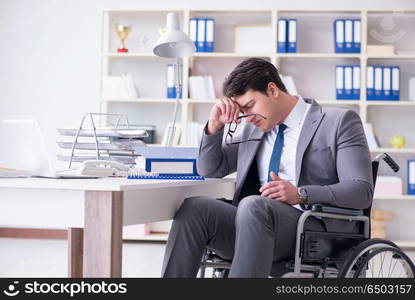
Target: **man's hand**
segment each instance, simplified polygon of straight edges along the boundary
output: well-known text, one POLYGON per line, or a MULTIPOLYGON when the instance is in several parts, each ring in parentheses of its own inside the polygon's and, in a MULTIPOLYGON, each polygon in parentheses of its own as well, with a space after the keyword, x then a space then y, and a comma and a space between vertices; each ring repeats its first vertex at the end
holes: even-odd
POLYGON ((290 205, 295 205, 300 203, 298 194, 298 190, 296 186, 287 181, 280 178, 273 172, 271 172, 270 175, 273 181, 269 182, 265 184, 260 188, 261 196, 266 197, 286 203, 290 205))
MULTIPOLYGON (((222 129, 226 125, 224 124, 230 123, 235 120, 239 116, 240 110, 238 104, 228 98, 224 98, 217 102, 213 107, 211 111, 207 129, 207 134, 214 134, 222 129)), ((238 119, 237 122, 241 122, 238 119)))

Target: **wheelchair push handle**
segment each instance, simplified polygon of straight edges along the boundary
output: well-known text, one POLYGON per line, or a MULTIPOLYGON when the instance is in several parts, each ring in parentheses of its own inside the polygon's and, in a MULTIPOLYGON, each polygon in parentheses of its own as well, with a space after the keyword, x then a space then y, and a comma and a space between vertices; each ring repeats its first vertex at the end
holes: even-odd
POLYGON ((384 153, 377 155, 374 160, 374 161, 379 163, 379 162, 382 158, 390 167, 394 172, 398 172, 400 168, 398 164, 393 160, 391 156, 390 157, 387 153, 384 153))

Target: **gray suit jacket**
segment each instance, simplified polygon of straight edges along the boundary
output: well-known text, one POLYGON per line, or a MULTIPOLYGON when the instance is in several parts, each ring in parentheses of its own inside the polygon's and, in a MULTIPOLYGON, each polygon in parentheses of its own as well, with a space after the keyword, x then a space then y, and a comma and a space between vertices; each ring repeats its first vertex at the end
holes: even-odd
MULTIPOLYGON (((357 209, 365 209, 371 206, 373 191, 373 179, 370 156, 362 124, 359 115, 353 111, 339 108, 322 107, 315 100, 305 99, 311 106, 304 122, 296 152, 296 180, 299 186, 303 186, 307 188, 309 204, 319 203, 334 206, 357 209)), ((198 164, 197 166, 199 174, 208 177, 220 178, 236 171, 237 175, 236 189, 232 203, 236 206, 243 197, 254 194, 259 194, 259 182, 255 156, 261 142, 255 141, 229 146, 223 144, 225 129, 213 135, 203 134, 199 152, 198 164)), ((240 139, 261 139, 265 133, 248 122, 243 129, 240 139)))

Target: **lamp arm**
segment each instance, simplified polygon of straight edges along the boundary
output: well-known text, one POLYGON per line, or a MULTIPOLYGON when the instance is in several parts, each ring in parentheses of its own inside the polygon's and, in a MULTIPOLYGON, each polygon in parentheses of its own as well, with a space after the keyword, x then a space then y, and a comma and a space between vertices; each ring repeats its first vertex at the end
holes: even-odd
POLYGON ((168 131, 167 147, 172 147, 173 145, 173 141, 175 134, 175 124, 176 122, 179 103, 179 100, 181 96, 182 90, 182 58, 178 58, 176 63, 174 66, 174 73, 176 92, 176 97, 173 114, 172 127, 170 131, 168 131))

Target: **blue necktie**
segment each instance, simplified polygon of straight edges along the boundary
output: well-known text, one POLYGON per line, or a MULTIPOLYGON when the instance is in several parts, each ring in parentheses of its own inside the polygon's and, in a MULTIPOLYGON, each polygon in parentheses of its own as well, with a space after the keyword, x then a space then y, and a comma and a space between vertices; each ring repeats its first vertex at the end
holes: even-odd
POLYGON ((279 127, 278 133, 274 144, 272 155, 270 161, 268 175, 268 182, 272 181, 272 179, 270 175, 271 170, 272 171, 277 175, 278 175, 283 145, 284 145, 284 136, 283 132, 288 127, 284 124, 280 124, 279 127))

